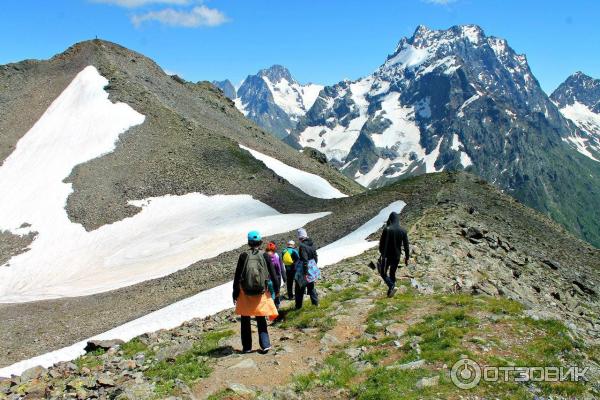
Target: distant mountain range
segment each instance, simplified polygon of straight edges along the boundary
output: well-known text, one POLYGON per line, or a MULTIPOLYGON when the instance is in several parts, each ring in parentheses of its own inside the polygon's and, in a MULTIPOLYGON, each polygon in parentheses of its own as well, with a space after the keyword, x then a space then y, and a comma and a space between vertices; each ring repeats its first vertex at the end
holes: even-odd
POLYGON ((249 75, 237 90, 229 80, 221 81, 213 81, 213 84, 222 89, 225 95, 234 101, 238 109, 247 117, 280 138, 288 136, 294 129, 300 117, 304 115, 313 104, 323 86, 315 84, 301 84, 297 82, 286 68, 280 65, 274 65, 269 68, 261 70, 255 75, 249 75))
POLYGON ((237 92, 236 105, 250 118, 279 137, 289 131, 284 140, 297 149, 312 147, 325 154, 330 163, 365 187, 378 187, 404 177, 446 170, 468 170, 491 182, 525 203, 547 214, 595 244, 600 246, 600 147, 599 82, 581 73, 572 76, 550 97, 543 91, 530 69, 525 55, 517 54, 504 39, 486 35, 478 25, 464 25, 436 31, 420 25, 411 37, 401 39, 395 50, 374 73, 354 81, 345 80, 322 89, 315 101, 300 102, 295 92, 280 90, 274 95, 269 82, 291 82, 291 77, 284 67, 273 67, 247 79, 237 92), (287 72, 285 79, 281 73, 272 79, 268 77, 271 70, 287 72), (304 104, 291 111, 277 104, 304 104), (291 92, 287 100, 280 97, 291 92))

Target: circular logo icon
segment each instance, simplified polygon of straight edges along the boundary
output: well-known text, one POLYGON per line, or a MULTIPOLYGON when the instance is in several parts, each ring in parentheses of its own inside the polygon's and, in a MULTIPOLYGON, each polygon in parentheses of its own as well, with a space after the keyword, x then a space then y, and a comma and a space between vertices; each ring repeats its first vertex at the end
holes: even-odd
POLYGON ((465 358, 458 361, 452 366, 451 373, 451 380, 458 388, 465 389, 471 389, 478 385, 481 379, 481 368, 476 362, 467 358, 465 358))

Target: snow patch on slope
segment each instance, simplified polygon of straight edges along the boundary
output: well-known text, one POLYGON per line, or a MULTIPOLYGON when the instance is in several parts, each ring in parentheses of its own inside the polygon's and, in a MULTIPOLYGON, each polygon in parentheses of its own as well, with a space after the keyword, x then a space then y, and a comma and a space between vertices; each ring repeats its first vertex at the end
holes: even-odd
POLYGON ((245 105, 240 97, 236 97, 234 101, 234 103, 236 107, 243 115, 247 117, 249 113, 249 112, 246 107, 246 103, 245 105))
POLYGON ((421 65, 430 59, 433 55, 429 48, 418 48, 412 45, 408 45, 395 55, 390 58, 385 62, 384 67, 387 68, 394 66, 395 67, 397 66, 402 69, 407 68, 415 68, 421 65))
POLYGON ((310 196, 325 199, 348 197, 334 187, 326 180, 320 176, 303 171, 290 166, 276 159, 244 146, 240 145, 241 148, 251 153, 253 157, 261 161, 270 169, 278 175, 286 180, 310 196))
POLYGON ((471 165, 473 165, 473 163, 471 159, 468 154, 464 151, 465 148, 457 134, 453 134, 451 146, 451 150, 457 151, 460 152, 460 162, 463 167, 466 168, 471 165))
MULTIPOLYGON (((203 318, 232 307, 231 298, 232 282, 228 282, 175 303, 93 337, 76 343, 70 346, 28 359, 0 369, 0 376, 8 377, 12 374, 18 375, 27 369, 38 365, 48 367, 58 362, 72 360, 84 354, 84 348, 89 340, 98 339, 119 339, 127 341, 144 333, 165 329, 172 329, 193 318, 203 318)), ((392 211, 400 213, 407 203, 401 201, 396 201, 380 211, 377 215, 357 229, 346 236, 318 250, 320 267, 322 268, 360 254, 369 249, 377 246, 378 241, 370 241, 366 239, 383 225, 392 211)))
POLYGON ((298 118, 306 113, 314 103, 319 93, 323 86, 314 84, 301 85, 296 82, 290 82, 286 79, 281 79, 277 82, 272 82, 266 75, 262 77, 272 94, 275 102, 285 113, 289 115, 292 120, 297 121, 298 118))
POLYGON ((143 210, 134 216, 88 232, 80 225, 70 221, 65 209, 67 199, 72 190, 71 185, 63 182, 75 166, 113 150, 120 134, 144 121, 144 117, 126 104, 110 102, 104 88, 109 82, 90 66, 81 71, 29 131, 19 141, 16 148, 0 168, 0 187, 13 188, 9 196, 0 196, 0 228, 23 234, 24 228, 18 229, 25 222, 30 224, 29 230, 39 232, 28 251, 12 257, 9 261, 10 267, 0 268, 0 302, 19 302, 91 294, 110 290, 166 275, 204 258, 209 258, 242 245, 245 231, 260 225, 265 234, 273 234, 301 226, 327 213, 284 215, 247 195, 210 197, 195 193, 179 196, 166 196, 131 202, 143 210))
POLYGON ((576 101, 573 105, 568 105, 560 110, 563 115, 574 122, 580 129, 589 134, 589 137, 583 137, 579 134, 575 133, 566 139, 571 144, 582 154, 596 161, 600 161, 590 151, 590 149, 600 152, 600 114, 596 114, 585 105, 576 101))
MULTIPOLYGON (((347 128, 340 124, 335 125, 333 128, 323 125, 313 126, 308 127, 299 134, 299 144, 303 147, 312 147, 324 152, 328 159, 343 162, 349 153, 353 145, 356 141, 364 124, 368 118, 367 114, 369 103, 365 97, 371 88, 373 83, 372 77, 368 77, 349 84, 349 89, 351 93, 351 98, 354 103, 353 107, 358 111, 358 116, 350 121, 347 128)), ((329 99, 328 108, 332 108, 335 100, 329 99)), ((346 93, 339 94, 339 97, 343 97, 346 93)))
POLYGON ((419 143, 420 139, 420 133, 419 128, 415 122, 415 112, 413 107, 403 107, 399 102, 400 93, 392 92, 387 95, 381 103, 382 111, 381 115, 390 121, 391 125, 380 134, 374 134, 370 136, 376 147, 383 148, 399 145, 400 147, 399 151, 404 152, 414 151, 418 153, 425 154, 419 143))

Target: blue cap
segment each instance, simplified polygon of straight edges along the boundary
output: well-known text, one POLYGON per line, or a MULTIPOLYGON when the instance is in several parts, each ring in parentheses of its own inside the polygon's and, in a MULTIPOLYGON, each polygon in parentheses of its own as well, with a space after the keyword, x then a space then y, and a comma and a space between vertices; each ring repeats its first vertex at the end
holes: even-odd
POLYGON ((262 237, 259 231, 250 231, 247 236, 248 237, 248 241, 259 241, 263 238, 262 237))

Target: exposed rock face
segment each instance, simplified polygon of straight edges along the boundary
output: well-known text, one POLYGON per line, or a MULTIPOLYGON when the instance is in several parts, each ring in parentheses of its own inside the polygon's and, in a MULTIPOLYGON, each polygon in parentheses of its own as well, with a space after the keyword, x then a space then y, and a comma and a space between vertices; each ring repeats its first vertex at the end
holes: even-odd
POLYGON ((213 81, 212 84, 218 87, 222 90, 224 95, 230 99, 233 100, 237 97, 236 92, 236 90, 233 84, 228 80, 225 80, 221 81, 213 81))
POLYGON ((572 75, 555 90, 551 96, 552 101, 559 107, 562 114, 571 121, 575 123, 579 130, 574 129, 571 135, 564 139, 569 143, 576 148, 579 152, 595 161, 600 162, 600 80, 591 78, 580 71, 572 75))
POLYGON ((322 86, 313 84, 301 84, 294 79, 288 69, 280 65, 274 65, 269 68, 261 70, 255 75, 249 75, 242 83, 237 92, 232 91, 233 85, 227 80, 213 83, 224 91, 225 95, 234 101, 239 110, 250 119, 266 130, 281 138, 287 137, 296 125, 299 118, 304 115, 314 102, 322 86))
MULTIPOLYGON (((575 126, 567 121, 541 88, 531 71, 524 55, 517 54, 505 40, 487 35, 477 26, 465 25, 443 30, 431 30, 423 26, 418 27, 412 37, 402 39, 395 50, 374 73, 355 81, 345 81, 324 88, 312 107, 299 121, 295 131, 285 141, 297 147, 313 147, 323 152, 342 172, 365 186, 376 187, 404 177, 444 170, 467 169, 493 183, 521 201, 545 213, 594 244, 600 245, 600 223, 590 221, 600 221, 600 202, 600 164, 576 152, 571 138, 581 134, 575 126)), ((590 94, 586 99, 593 98, 596 84, 588 83, 590 94)))

